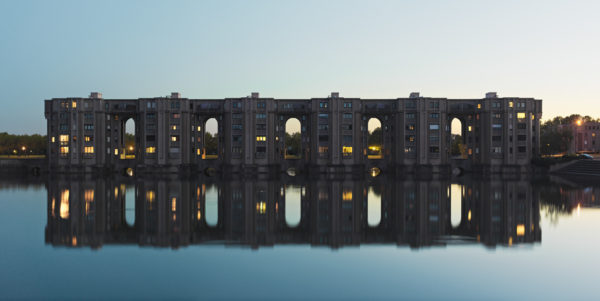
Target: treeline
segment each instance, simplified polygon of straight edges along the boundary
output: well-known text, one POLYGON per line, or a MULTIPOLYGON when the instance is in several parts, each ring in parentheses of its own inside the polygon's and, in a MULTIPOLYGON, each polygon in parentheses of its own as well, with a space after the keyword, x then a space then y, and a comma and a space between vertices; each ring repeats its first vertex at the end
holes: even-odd
POLYGON ((17 135, 9 134, 5 132, 0 132, 0 155, 46 155, 46 136, 36 134, 32 135, 17 135))
POLYGON ((566 153, 568 152, 572 141, 575 138, 570 127, 560 127, 560 125, 571 125, 576 124, 580 119, 582 123, 593 122, 600 122, 600 118, 596 119, 589 116, 582 116, 578 114, 574 114, 564 117, 558 116, 541 124, 540 129, 540 150, 543 155, 548 155, 566 153))

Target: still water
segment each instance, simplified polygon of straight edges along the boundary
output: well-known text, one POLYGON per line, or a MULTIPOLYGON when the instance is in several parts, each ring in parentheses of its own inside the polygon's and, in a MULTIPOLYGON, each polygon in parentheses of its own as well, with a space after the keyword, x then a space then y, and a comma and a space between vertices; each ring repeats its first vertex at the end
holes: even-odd
POLYGON ((96 179, 66 178, 0 181, 0 297, 41 299, 165 299, 370 299, 418 299, 579 300, 600 298, 598 283, 600 240, 600 188, 564 179, 548 180, 489 180, 473 179, 417 181, 379 177, 367 179, 337 179, 217 180, 213 178, 181 179, 104 178, 96 179))

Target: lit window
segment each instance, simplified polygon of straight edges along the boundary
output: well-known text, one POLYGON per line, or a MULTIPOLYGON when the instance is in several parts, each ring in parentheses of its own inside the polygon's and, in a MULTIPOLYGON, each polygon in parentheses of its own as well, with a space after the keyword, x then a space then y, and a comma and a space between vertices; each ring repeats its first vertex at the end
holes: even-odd
POLYGON ((67 146, 64 146, 60 147, 60 153, 63 154, 68 154, 69 152, 69 147, 67 146))
POLYGON ((171 204, 171 211, 175 212, 177 209, 177 199, 176 197, 172 197, 171 204))
POLYGON ((468 126, 468 131, 471 132, 472 130, 472 126, 468 126))
POLYGON ((513 102, 511 101, 510 100, 508 104, 509 108, 512 108, 513 106, 513 102))
POLYGON ((175 135, 172 135, 171 137, 171 141, 174 142, 175 142, 179 141, 179 136, 175 135))
POLYGON ((93 154, 94 152, 94 147, 92 146, 88 146, 84 147, 84 153, 89 154, 93 154))
POLYGON ((151 147, 147 147, 146 149, 146 153, 152 154, 156 152, 156 147, 152 146, 151 147))
POLYGON ((171 128, 173 130, 177 130, 177 125, 172 125, 171 128))
POLYGON ((343 155, 347 156, 352 154, 353 150, 354 149, 350 146, 344 146, 343 145, 342 150, 343 155))
POLYGON ((173 113, 172 116, 173 119, 179 119, 180 118, 180 114, 178 113, 173 113))
POLYGON ((345 201, 352 201, 353 197, 353 194, 352 189, 348 188, 345 188, 343 191, 342 196, 342 200, 345 201))
POLYGON ((76 101, 72 101, 72 108, 76 108, 77 106, 77 102, 76 101))
POLYGON ((266 136, 256 136, 256 141, 266 141, 266 136))
POLYGON ((64 145, 68 144, 69 140, 69 136, 67 135, 61 135, 59 136, 59 140, 62 146, 63 145, 64 145))
POLYGON ((89 142, 93 140, 92 136, 85 136, 84 139, 86 142, 89 142))
POLYGON ((266 212, 266 202, 258 202, 256 206, 256 211, 260 214, 265 214, 266 212))
POLYGON ((119 151, 116 147, 114 150, 114 155, 118 155, 119 153, 119 151))
POLYGON ((51 142, 54 143, 55 142, 55 138, 53 135, 51 138, 51 142))
POLYGON ((517 118, 520 119, 525 119, 526 117, 526 113, 524 112, 518 112, 517 114, 517 118))
POLYGON ((477 107, 479 109, 481 109, 481 104, 478 104, 477 107))
POLYGON ((328 151, 328 147, 326 146, 319 146, 318 151, 320 153, 327 153, 328 151))

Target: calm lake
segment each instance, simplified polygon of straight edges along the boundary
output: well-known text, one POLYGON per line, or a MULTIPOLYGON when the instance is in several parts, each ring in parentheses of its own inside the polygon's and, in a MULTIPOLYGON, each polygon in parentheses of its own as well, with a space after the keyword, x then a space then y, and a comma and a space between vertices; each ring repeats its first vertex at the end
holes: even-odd
POLYGON ((600 187, 572 179, 476 179, 464 177, 453 180, 416 180, 379 177, 363 179, 304 179, 288 176, 274 180, 248 179, 226 180, 204 177, 191 179, 171 178, 100 178, 66 177, 0 180, 0 298, 51 299, 250 299, 429 300, 433 299, 562 300, 597 299, 600 244, 600 187))

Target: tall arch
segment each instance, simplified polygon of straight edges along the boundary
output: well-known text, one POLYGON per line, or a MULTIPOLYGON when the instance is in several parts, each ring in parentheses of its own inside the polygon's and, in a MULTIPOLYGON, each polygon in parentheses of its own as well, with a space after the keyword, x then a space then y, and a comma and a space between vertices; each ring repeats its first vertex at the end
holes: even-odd
POLYGON ((220 138, 219 125, 217 119, 213 117, 208 119, 204 124, 203 154, 202 157, 204 159, 219 159, 219 149, 220 147, 219 142, 220 138))
POLYGON ((302 145, 301 128, 301 123, 299 119, 292 117, 287 120, 285 124, 284 154, 284 159, 302 159, 302 150, 301 143, 302 145))
POLYGON ((367 144, 367 153, 368 159, 383 159, 383 139, 382 122, 377 118, 373 117, 368 120, 367 127, 368 127, 367 144))
POLYGON ((465 135, 464 134, 465 130, 463 125, 463 121, 456 117, 451 119, 451 123, 450 133, 451 131, 450 140, 450 156, 453 158, 467 158, 465 135))

